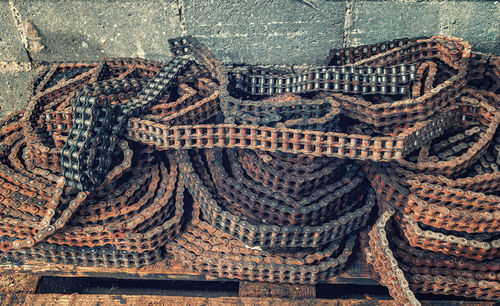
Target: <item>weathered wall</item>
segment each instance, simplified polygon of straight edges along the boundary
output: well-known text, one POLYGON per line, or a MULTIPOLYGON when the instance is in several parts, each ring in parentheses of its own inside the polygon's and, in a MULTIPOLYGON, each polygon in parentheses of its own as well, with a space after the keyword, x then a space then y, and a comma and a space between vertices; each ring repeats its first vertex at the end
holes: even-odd
POLYGON ((395 0, 391 1, 373 0, 158 0, 141 1, 137 0, 78 0, 68 1, 46 0, 0 0, 0 114, 24 107, 27 100, 27 88, 33 62, 93 60, 100 58, 117 56, 165 59, 169 57, 167 39, 186 34, 192 34, 212 49, 215 54, 226 62, 254 64, 321 64, 331 48, 377 42, 400 37, 442 34, 457 36, 468 40, 475 50, 500 54, 500 1, 460 0, 395 0))

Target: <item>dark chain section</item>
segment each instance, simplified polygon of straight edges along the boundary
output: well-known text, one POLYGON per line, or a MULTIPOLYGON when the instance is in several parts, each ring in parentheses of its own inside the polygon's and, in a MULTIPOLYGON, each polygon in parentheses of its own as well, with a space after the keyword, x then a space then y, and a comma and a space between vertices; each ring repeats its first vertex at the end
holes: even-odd
POLYGON ((191 222, 184 234, 167 245, 167 249, 180 259, 187 266, 202 273, 224 278, 232 278, 255 281, 303 283, 314 283, 325 280, 339 272, 345 265, 354 248, 355 236, 348 236, 345 242, 341 241, 335 241, 327 244, 321 249, 310 248, 301 251, 296 248, 285 251, 271 251, 258 248, 250 248, 239 240, 209 225, 200 215, 199 204, 195 201, 193 214, 191 222))
MULTIPOLYGON (((191 193, 195 201, 199 203, 203 215, 212 226, 234 236, 249 246, 274 247, 315 247, 339 239, 345 234, 350 233, 366 225, 371 211, 375 204, 374 194, 369 194, 365 203, 358 208, 354 208, 337 218, 316 226, 282 226, 253 223, 239 217, 229 210, 234 201, 227 205, 225 200, 229 194, 223 194, 219 191, 219 196, 212 190, 219 179, 215 177, 211 182, 207 172, 197 173, 204 168, 198 167, 194 168, 188 152, 178 151, 179 164, 186 177, 186 186, 191 193)), ((207 160, 210 164, 210 155, 220 154, 220 152, 207 152, 207 160)), ((280 207, 278 203, 269 201, 267 205, 280 207)), ((240 187, 232 185, 228 185, 234 187, 231 191, 236 193, 240 187)), ((259 210, 263 212, 268 209, 265 207, 259 210)), ((286 207, 278 208, 286 211, 286 207)), ((246 214, 252 214, 249 210, 246 214)))
POLYGON ((388 288, 398 304, 418 304, 413 292, 459 295, 491 300, 500 298, 499 268, 500 242, 500 138, 499 57, 471 51, 470 44, 460 39, 437 36, 429 38, 402 39, 378 44, 331 51, 326 66, 279 70, 270 67, 226 67, 191 36, 169 41, 174 58, 168 63, 134 59, 112 59, 91 63, 66 63, 38 69, 33 81, 32 98, 25 112, 7 116, 0 124, 0 261, 21 263, 32 260, 95 266, 138 267, 159 261, 168 253, 198 272, 224 278, 278 282, 313 283, 325 280, 343 269, 355 249, 357 234, 369 224, 378 203, 379 221, 362 236, 362 252, 375 277, 388 288))
POLYGON ((251 67, 244 70, 232 70, 229 75, 229 80, 235 90, 240 90, 248 94, 255 95, 272 95, 284 93, 303 93, 320 91, 349 93, 354 94, 388 94, 395 95, 400 94, 404 95, 408 93, 408 83, 412 81, 416 78, 416 69, 415 65, 403 65, 390 67, 336 66, 320 67, 304 71, 300 73, 284 73, 267 69, 262 69, 251 67))
POLYGON ((329 97, 315 97, 315 99, 309 100, 303 99, 299 96, 292 94, 284 94, 277 97, 273 97, 260 101, 226 101, 221 103, 221 107, 226 123, 246 125, 254 125, 305 130, 310 130, 329 131, 337 128, 338 120, 338 116, 340 112, 339 104, 329 97))
POLYGON ((117 82, 94 83, 77 94, 73 108, 73 117, 71 129, 65 144, 61 152, 61 163, 67 186, 82 190, 92 190, 102 182, 105 175, 109 172, 118 137, 121 133, 129 117, 138 115, 158 102, 161 96, 174 85, 178 76, 183 72, 190 61, 186 59, 176 58, 161 68, 155 76, 149 80, 138 94, 127 103, 115 105, 108 103, 108 99, 100 99, 101 93, 105 96, 125 94, 131 90, 131 86, 117 82))

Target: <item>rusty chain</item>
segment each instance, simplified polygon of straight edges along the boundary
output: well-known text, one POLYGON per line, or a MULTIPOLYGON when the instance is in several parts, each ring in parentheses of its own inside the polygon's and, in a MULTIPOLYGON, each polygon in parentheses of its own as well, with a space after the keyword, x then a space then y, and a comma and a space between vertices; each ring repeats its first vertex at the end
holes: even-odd
POLYGON ((111 59, 93 63, 68 63, 39 68, 32 84, 32 99, 24 113, 7 116, 0 125, 0 261, 40 260, 84 265, 140 267, 162 259, 167 251, 195 270, 223 278, 306 283, 322 281, 342 270, 353 250, 357 233, 368 224, 377 201, 380 209, 379 221, 361 240, 366 262, 399 303, 419 304, 412 291, 492 299, 499 298, 500 190, 500 97, 500 62, 498 56, 470 51, 470 44, 460 39, 439 36, 401 40, 331 51, 326 66, 293 71, 253 67, 225 67, 207 49, 189 36, 169 41, 174 58, 167 64, 139 59, 111 59))
POLYGON ((212 226, 200 217, 199 203, 195 200, 194 208, 191 221, 184 234, 167 244, 167 249, 179 258, 187 266, 202 273, 216 276, 222 278, 232 278, 255 281, 305 283, 314 283, 327 279, 342 269, 348 260, 353 250, 355 239, 353 235, 348 236, 345 241, 336 241, 326 244, 320 248, 307 248, 302 251, 298 248, 291 248, 272 251, 259 248, 250 248, 241 241, 212 226))
POLYGON ((457 101, 463 115, 456 126, 450 125, 442 136, 430 141, 400 162, 389 165, 375 164, 365 165, 369 179, 377 193, 378 205, 384 209, 377 222, 368 235, 364 235, 364 254, 368 266, 380 282, 387 286, 398 303, 418 304, 410 290, 425 293, 457 295, 481 299, 496 300, 500 297, 499 269, 500 243, 500 212, 499 208, 500 150, 500 141, 498 101, 499 62, 498 57, 474 53, 467 77, 470 86, 463 90, 457 101), (484 113, 479 109, 483 106, 491 108, 484 113))

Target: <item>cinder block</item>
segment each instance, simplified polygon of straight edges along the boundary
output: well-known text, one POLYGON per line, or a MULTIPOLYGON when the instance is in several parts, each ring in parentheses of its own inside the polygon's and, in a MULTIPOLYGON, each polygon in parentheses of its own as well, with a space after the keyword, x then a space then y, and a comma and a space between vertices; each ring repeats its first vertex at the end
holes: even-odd
POLYGON ((22 110, 26 107, 30 98, 30 85, 33 74, 30 70, 25 72, 7 73, 0 73, 0 117, 3 117, 13 111, 22 110))
POLYGON ((419 2, 371 1, 362 1, 354 0, 352 10, 352 24, 347 30, 347 42, 348 46, 355 46, 380 42, 405 37, 431 36, 439 33, 440 15, 439 8, 441 3, 423 1, 419 2))
POLYGON ((302 1, 288 0, 246 0, 242 1, 228 0, 185 0, 185 19, 187 32, 198 38, 212 50, 216 56, 226 62, 256 64, 316 64, 323 63, 331 48, 342 47, 344 19, 346 7, 345 1, 334 1, 316 0, 312 1, 318 10, 313 8, 302 1))
POLYGON ((441 33, 462 38, 471 43, 473 50, 484 52, 492 53, 500 55, 500 1, 449 1, 440 6, 441 22, 441 33))
POLYGON ((9 5, 7 1, 1 1, 0 4, 0 60, 7 61, 28 61, 28 57, 26 52, 22 44, 21 40, 20 35, 16 27, 14 18, 13 17, 9 5))
POLYGON ((176 0, 164 1, 157 0, 145 1, 76 1, 34 0, 19 2, 18 7, 23 19, 30 20, 38 30, 42 38, 42 44, 46 46, 42 51, 33 55, 34 60, 55 61, 94 60, 106 57, 142 57, 152 59, 167 60, 170 56, 167 39, 180 36, 180 25, 176 0))
POLYGON ((430 36, 439 34, 456 36, 464 39, 471 43, 473 50, 500 54, 500 1, 403 1, 399 2, 389 1, 354 0, 352 8, 352 24, 347 30, 347 42, 349 46, 355 46, 389 40, 402 37, 430 36))

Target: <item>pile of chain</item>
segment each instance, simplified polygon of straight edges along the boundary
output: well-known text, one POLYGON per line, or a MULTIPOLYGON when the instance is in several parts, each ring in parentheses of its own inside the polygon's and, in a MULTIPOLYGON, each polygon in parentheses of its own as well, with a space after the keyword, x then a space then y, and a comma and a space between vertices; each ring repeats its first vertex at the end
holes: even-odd
MULTIPOLYGON (((24 114, 13 114, 2 121, 1 136, 0 193, 1 258, 8 261, 41 260, 52 262, 85 265, 138 267, 151 264, 164 258, 163 244, 180 233, 184 214, 184 186, 179 175, 179 170, 173 154, 156 152, 150 148, 115 137, 116 147, 111 155, 97 154, 111 168, 92 192, 79 190, 63 174, 65 145, 71 144, 71 128, 76 124, 101 124, 102 128, 109 128, 105 121, 97 122, 83 117, 72 119, 73 114, 80 110, 77 101, 83 99, 79 92, 89 92, 101 97, 100 103, 113 107, 125 104, 145 87, 147 80, 160 71, 160 64, 138 60, 118 60, 87 64, 63 64, 40 70, 33 84, 33 96, 24 114)), ((83 132, 78 136, 91 142, 97 142, 100 130, 95 128, 83 132)), ((76 160, 69 168, 85 164, 86 160, 73 152, 71 157, 76 160)), ((84 140, 72 143, 78 147, 84 147, 84 140)), ((83 111, 90 116, 96 113, 88 110, 83 111)))
POLYGON ((499 57, 473 52, 467 76, 468 87, 462 90, 452 106, 443 110, 454 116, 453 125, 445 126, 443 135, 433 139, 397 163, 366 165, 370 180, 377 193, 378 202, 381 209, 378 221, 368 234, 364 236, 363 249, 366 260, 378 280, 389 288, 391 294, 400 304, 418 304, 413 292, 454 295, 497 301, 500 296, 500 130, 498 126, 500 122, 500 62, 499 57))
MULTIPOLYGON (((195 203, 191 221, 185 233, 167 245, 167 249, 179 258, 187 265, 201 272, 225 278, 236 278, 249 280, 314 283, 328 278, 343 268, 353 250, 356 236, 355 231, 366 224, 369 215, 375 204, 374 193, 366 197, 353 192, 363 181, 358 168, 339 170, 345 173, 338 181, 332 176, 323 180, 335 180, 325 188, 310 188, 322 194, 315 195, 311 194, 298 200, 280 190, 272 191, 272 186, 266 186, 245 177, 243 167, 239 160, 246 152, 215 149, 202 151, 178 152, 179 165, 185 178, 187 188, 191 194, 195 203), (328 215, 322 216, 325 211, 328 215)), ((294 164, 299 167, 320 162, 306 157, 303 164, 294 164)), ((272 161, 280 162, 284 165, 291 165, 277 158, 272 161)), ((338 167, 346 168, 341 163, 333 162, 338 167)), ((292 182, 283 178, 284 185, 292 182)), ((307 181, 300 186, 307 188, 307 181)), ((289 174, 289 178, 297 178, 293 174, 289 174)), ((290 160, 299 160, 296 156, 290 160)))
POLYGON ((440 37, 406 39, 331 51, 325 66, 301 69, 223 66, 208 49, 189 36, 170 41, 173 59, 167 63, 133 59, 113 59, 92 63, 59 64, 39 69, 33 83, 33 96, 25 112, 10 115, 0 123, 0 260, 20 262, 33 259, 61 263, 107 266, 142 266, 162 259, 166 251, 194 270, 224 278, 301 283, 315 283, 330 277, 345 267, 355 248, 358 233, 371 222, 378 202, 379 220, 362 238, 362 250, 369 266, 398 302, 418 304, 412 291, 460 295, 486 299, 500 298, 499 268, 500 226, 500 136, 499 59, 493 55, 471 52, 469 44, 458 38, 440 37))
MULTIPOLYGON (((249 280, 312 283, 327 279, 344 267, 354 248, 357 231, 366 225, 375 204, 374 193, 366 194, 367 183, 359 165, 334 158, 305 156, 280 152, 268 152, 257 150, 232 148, 228 143, 224 148, 181 150, 177 153, 179 166, 194 204, 192 216, 184 234, 167 245, 167 249, 188 266, 203 273, 225 278, 236 278, 249 280)), ((261 100, 239 100, 221 99, 219 119, 236 126, 270 127, 280 129, 331 131, 338 128, 340 111, 339 105, 330 98, 320 94, 309 98, 291 92, 261 100)))

